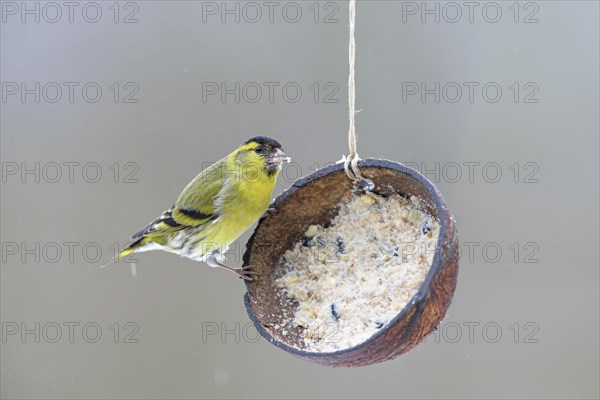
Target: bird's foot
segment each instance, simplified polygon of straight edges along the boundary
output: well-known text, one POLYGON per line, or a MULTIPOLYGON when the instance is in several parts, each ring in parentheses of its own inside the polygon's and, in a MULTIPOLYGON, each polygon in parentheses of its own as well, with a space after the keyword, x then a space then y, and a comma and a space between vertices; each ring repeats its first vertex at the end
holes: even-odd
POLYGON ((269 217, 274 215, 278 213, 278 210, 274 208, 269 208, 265 211, 264 215, 265 217, 269 216, 269 217))
POLYGON ((226 265, 222 263, 219 262, 215 264, 234 273, 238 275, 239 278, 248 281, 252 281, 252 277, 249 275, 260 275, 259 273, 251 270, 254 267, 250 266, 246 266, 241 268, 233 268, 226 265))
POLYGON ((239 278, 248 281, 252 281, 253 279, 251 275, 259 275, 261 274, 255 271, 252 271, 253 266, 246 266, 242 268, 237 268, 233 269, 233 272, 237 273, 239 278))

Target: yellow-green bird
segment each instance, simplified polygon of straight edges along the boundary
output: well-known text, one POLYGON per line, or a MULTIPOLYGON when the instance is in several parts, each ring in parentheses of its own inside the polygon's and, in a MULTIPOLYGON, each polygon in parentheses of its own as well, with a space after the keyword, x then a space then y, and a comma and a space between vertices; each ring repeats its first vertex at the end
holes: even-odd
POLYGON ((242 143, 236 150, 203 171, 187 185, 173 206, 152 222, 132 236, 133 242, 117 255, 116 260, 120 259, 134 252, 141 252, 153 250, 165 250, 198 261, 203 261, 212 267, 223 267, 237 274, 241 279, 252 280, 249 275, 254 273, 246 268, 233 268, 224 264, 224 255, 230 244, 245 232, 268 208, 277 177, 284 162, 289 162, 290 158, 283 152, 281 144, 275 139, 264 136, 256 136, 242 143))

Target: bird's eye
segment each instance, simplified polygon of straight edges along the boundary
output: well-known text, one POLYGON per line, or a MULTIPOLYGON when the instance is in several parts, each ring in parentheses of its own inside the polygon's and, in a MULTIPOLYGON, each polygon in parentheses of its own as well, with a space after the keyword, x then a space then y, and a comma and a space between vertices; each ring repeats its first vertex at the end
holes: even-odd
POLYGON ((255 152, 258 154, 259 154, 263 153, 264 149, 262 146, 258 146, 255 148, 255 152))

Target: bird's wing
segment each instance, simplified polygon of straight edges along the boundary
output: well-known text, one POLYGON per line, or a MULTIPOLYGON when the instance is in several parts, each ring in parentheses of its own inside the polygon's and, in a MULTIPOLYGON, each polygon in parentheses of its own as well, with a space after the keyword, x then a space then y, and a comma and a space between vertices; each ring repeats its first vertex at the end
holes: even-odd
POLYGON ((145 237, 153 237, 162 236, 169 233, 176 232, 180 230, 185 228, 186 226, 181 224, 174 220, 172 215, 173 211, 173 208, 167 210, 159 217, 153 221, 145 227, 134 234, 130 239, 136 240, 145 237))
POLYGON ((227 178, 226 164, 225 160, 221 160, 211 166, 198 175, 195 179, 191 181, 180 195, 177 201, 173 207, 167 210, 158 218, 132 236, 132 239, 138 239, 142 237, 150 237, 161 236, 181 230, 190 227, 198 227, 210 221, 213 221, 219 217, 219 210, 217 204, 217 200, 227 178))

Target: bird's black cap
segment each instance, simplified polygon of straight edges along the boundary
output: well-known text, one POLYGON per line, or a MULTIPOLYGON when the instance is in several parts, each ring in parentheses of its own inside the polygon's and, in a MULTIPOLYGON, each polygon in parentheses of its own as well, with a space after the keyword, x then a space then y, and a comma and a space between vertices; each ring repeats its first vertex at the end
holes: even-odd
POLYGON ((253 142, 255 142, 261 145, 265 145, 270 147, 273 148, 282 148, 282 145, 276 140, 270 137, 266 136, 256 136, 249 139, 242 144, 243 145, 253 142))

